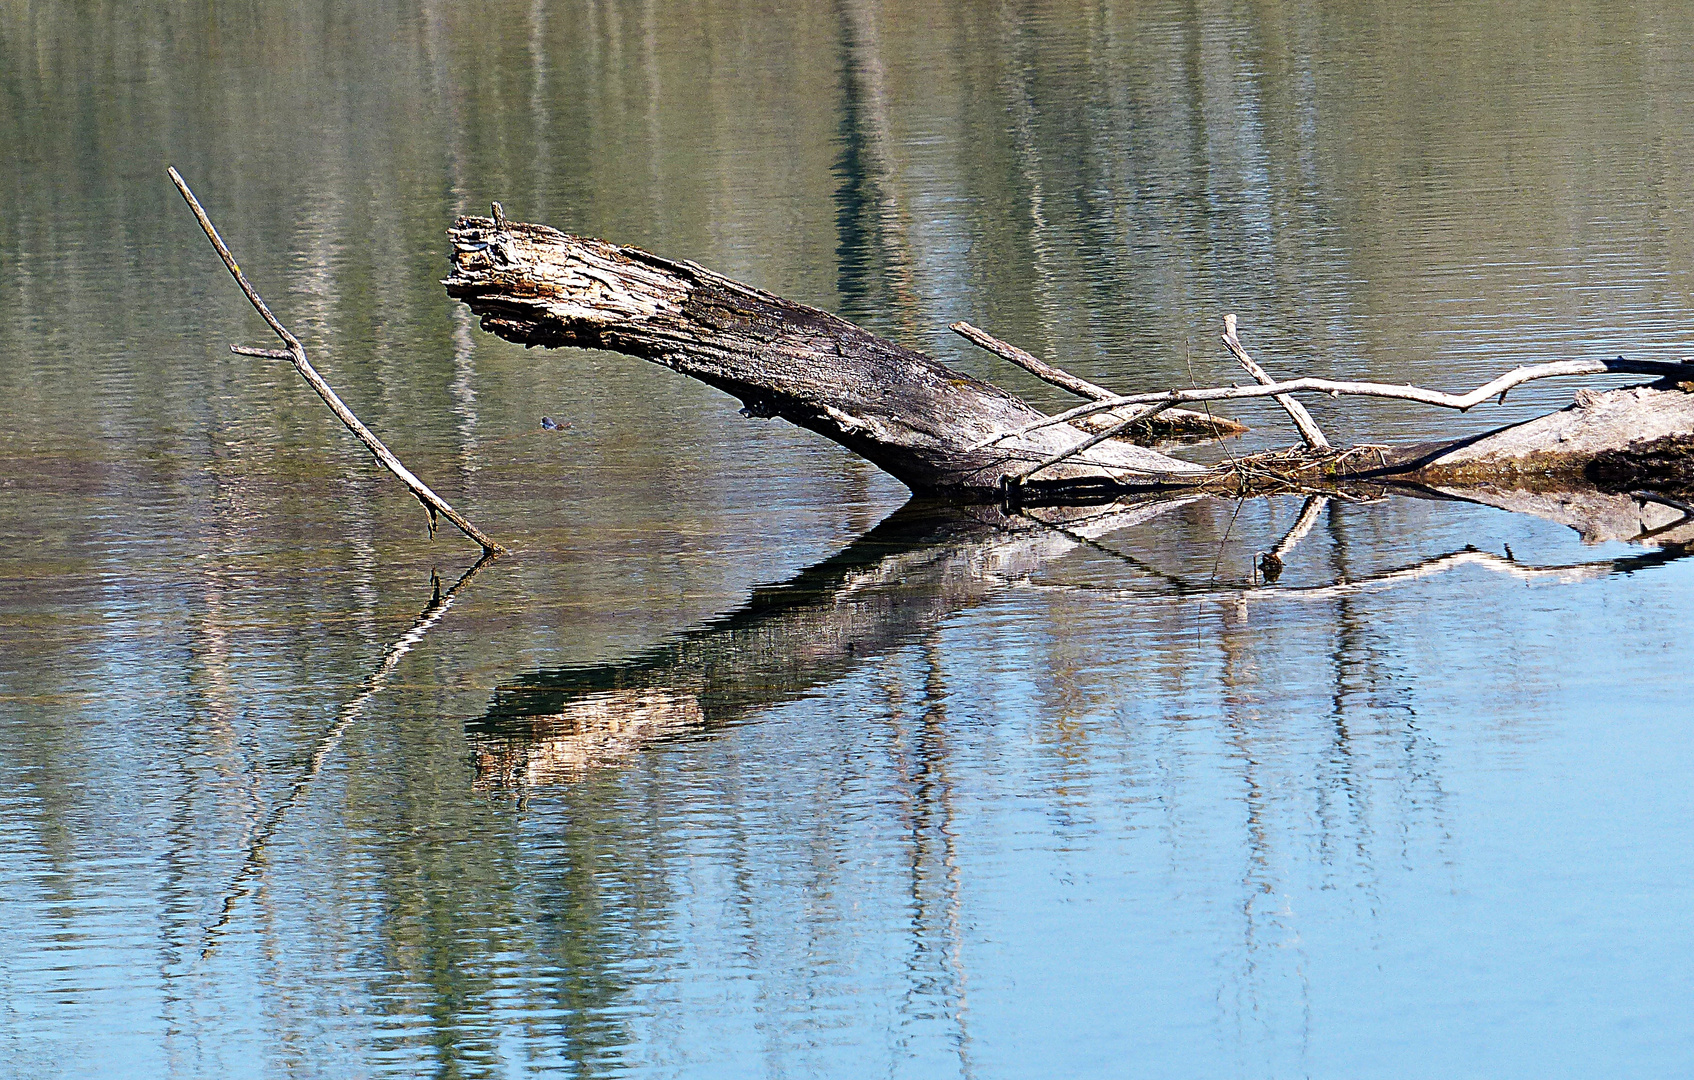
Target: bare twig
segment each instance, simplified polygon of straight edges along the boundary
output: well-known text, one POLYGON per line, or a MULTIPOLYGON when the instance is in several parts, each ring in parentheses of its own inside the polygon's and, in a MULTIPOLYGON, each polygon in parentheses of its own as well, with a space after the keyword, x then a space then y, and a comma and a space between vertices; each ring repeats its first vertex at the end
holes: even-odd
MULTIPOLYGON (((950 324, 949 329, 982 348, 1016 365, 1043 380, 1081 397, 1096 401, 1115 398, 1114 392, 1047 363, 1022 349, 995 337, 967 322, 961 321, 950 324)), ((1176 432, 1206 432, 1209 437, 1221 439, 1229 435, 1244 433, 1247 429, 1235 421, 1213 417, 1208 410, 1204 413, 1192 412, 1167 405, 1160 409, 1133 414, 1129 423, 1113 426, 1109 437, 1119 435, 1135 424, 1151 418, 1162 411, 1176 432)))
POLYGON ((276 317, 244 275, 204 209, 179 173, 173 168, 168 168, 169 175, 238 285, 254 308, 287 347, 286 352, 232 346, 232 351, 244 355, 290 360, 301 375, 343 423, 383 465, 406 485, 430 515, 429 528, 433 537, 436 513, 446 518, 480 546, 486 554, 503 554, 508 550, 484 534, 421 481, 359 420, 309 362, 302 344, 276 317))
POLYGON ((1044 428, 1124 406, 1162 402, 1177 403, 1270 397, 1297 392, 1314 392, 1405 400, 1465 411, 1519 384, 1546 378, 1614 373, 1654 375, 1685 379, 1694 374, 1694 365, 1677 362, 1630 360, 1621 357, 1611 360, 1584 360, 1562 361, 1517 368, 1466 394, 1454 395, 1413 386, 1310 378, 1302 378, 1264 386, 1233 386, 1124 395, 1080 406, 993 436, 970 448, 979 449, 1044 428))
POLYGON ((1162 403, 1137 410, 1125 418, 1094 434, 1080 443, 1047 457, 1024 472, 1019 479, 1027 479, 1037 472, 1050 466, 1074 457, 1102 442, 1126 431, 1132 426, 1170 407, 1167 403, 1162 403))
MULTIPOLYGON (((1305 407, 1288 394, 1278 394, 1275 399, 1289 415, 1308 447, 1313 450, 1320 451, 1330 449, 1330 444, 1305 407)), ((1225 316, 1225 331, 1222 337, 1223 342, 1245 369, 1262 385, 1272 385, 1276 382, 1244 349, 1236 334, 1237 323, 1236 316, 1232 313, 1225 316)))
POLYGON ((1094 400, 1103 400, 1117 396, 1113 392, 1047 363, 1024 350, 1001 340, 967 322, 961 321, 950 324, 949 329, 980 347, 1020 367, 1044 381, 1064 389, 1078 396, 1094 400))

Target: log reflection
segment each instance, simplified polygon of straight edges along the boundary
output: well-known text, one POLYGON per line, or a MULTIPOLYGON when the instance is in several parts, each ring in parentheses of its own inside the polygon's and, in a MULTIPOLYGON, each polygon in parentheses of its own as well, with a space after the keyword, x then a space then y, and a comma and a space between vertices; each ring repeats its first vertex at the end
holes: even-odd
MULTIPOLYGON (((652 743, 695 735, 733 724, 754 710, 802 698, 844 677, 864 662, 921 639, 944 619, 1079 547, 1107 554, 1179 596, 1228 595, 1241 605, 1271 599, 1322 601, 1390 588, 1467 567, 1493 571, 1530 583, 1570 584, 1637 570, 1684 557, 1694 536, 1694 517, 1661 503, 1591 492, 1540 493, 1528 502, 1474 490, 1420 493, 1426 498, 1472 501, 1533 514, 1573 527, 1586 539, 1631 539, 1658 550, 1623 558, 1538 566, 1468 546, 1357 578, 1344 572, 1331 584, 1300 586, 1276 585, 1276 574, 1260 574, 1273 554, 1278 570, 1310 529, 1324 503, 1309 501, 1292 531, 1248 568, 1248 579, 1192 578, 1162 570, 1098 538, 1210 496, 1152 497, 1094 508, 1045 508, 1012 513, 988 506, 960 507, 913 501, 840 552, 780 584, 758 587, 743 607, 623 662, 537 671, 499 688, 486 714, 467 723, 479 788, 520 788, 572 780, 597 766, 617 764, 652 743)), ((1048 581, 1041 588, 1113 593, 1123 585, 1048 581)))
POLYGON ((624 662, 537 672, 500 689, 485 717, 469 725, 480 786, 518 787, 570 778, 593 765, 621 759, 644 744, 734 722, 752 708, 792 700, 847 673, 860 662, 911 641, 947 614, 991 590, 1004 575, 1034 567, 1049 547, 1071 545, 1062 538, 1026 530, 1014 539, 1000 532, 1000 514, 984 509, 973 512, 912 504, 902 508, 832 558, 804 570, 785 583, 757 588, 743 608, 624 662))
MULTIPOLYGON (((1029 518, 988 507, 951 507, 913 501, 839 553, 780 584, 759 587, 742 608, 625 662, 536 672, 499 689, 486 715, 467 724, 480 787, 518 787, 570 779, 596 764, 617 762, 648 743, 732 724, 753 709, 794 700, 835 681, 865 661, 919 639, 938 622, 1078 546, 1079 539, 1029 518)), ((1144 501, 1070 512, 1073 529, 1086 531, 1127 526, 1194 499, 1144 501)))

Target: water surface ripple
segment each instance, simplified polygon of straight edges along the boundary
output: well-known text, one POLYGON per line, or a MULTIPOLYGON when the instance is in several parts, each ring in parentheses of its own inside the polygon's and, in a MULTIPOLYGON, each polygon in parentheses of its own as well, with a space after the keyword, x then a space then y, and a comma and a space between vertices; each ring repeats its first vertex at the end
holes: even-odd
MULTIPOLYGON (((1061 521, 918 503, 864 461, 654 366, 602 353, 524 351, 485 334, 441 293, 449 223, 499 198, 511 216, 643 246, 827 308, 1057 409, 1067 398, 945 332, 963 318, 1095 381, 1131 390, 1241 379, 1215 340, 1226 311, 1270 370, 1468 388, 1517 363, 1596 356, 1681 357, 1694 287, 1694 5, 1666 2, 1111 4, 513 2, 235 5, 183 3, 0 6, 0 1076, 1667 1076, 1694 1071, 1687 645, 1694 566, 1669 509, 1622 504, 1608 533, 1466 501, 1191 500, 1061 521), (289 368, 225 351, 267 341, 163 175, 170 163, 194 184, 249 274, 352 406, 421 476, 517 554, 480 567, 344 434, 289 368)), ((1460 418, 1389 403, 1314 402, 1337 441, 1409 442, 1525 418, 1569 402, 1572 386, 1545 382, 1460 418)), ((1250 403, 1243 450, 1292 441, 1273 404, 1250 403)))

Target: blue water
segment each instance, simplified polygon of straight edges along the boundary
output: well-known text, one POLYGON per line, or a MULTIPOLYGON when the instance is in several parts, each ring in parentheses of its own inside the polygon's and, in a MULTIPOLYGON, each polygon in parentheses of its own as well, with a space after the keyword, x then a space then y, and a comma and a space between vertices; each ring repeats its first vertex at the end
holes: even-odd
MULTIPOLYGON (((1681 356, 1690 300, 1693 13, 1676 4, 1359 5, 875 6, 849 0, 833 8, 564 3, 352 7, 158 5, 0 10, 0 719, 0 1076, 1682 1076, 1694 1071, 1689 635, 1694 566, 1675 510, 1614 500, 1603 528, 1551 499, 1530 514, 1432 496, 1329 502, 1302 520, 1302 499, 1202 500, 1077 523, 923 506, 862 460, 656 367, 608 354, 527 352, 486 335, 441 292, 447 224, 498 197, 512 216, 649 246, 839 312, 1057 409, 1068 400, 945 333, 963 317, 1089 377, 1128 389, 1240 378, 1212 342, 1226 310, 1273 372, 1367 376, 1463 389, 1515 364, 1579 355, 1681 356), (353 406, 423 478, 516 552, 486 566, 369 462, 286 365, 229 355, 228 343, 269 344, 162 175, 183 168, 255 281, 353 406), (1285 568, 1273 583, 1256 568, 1280 542, 1285 568)), ((1407 442, 1531 416, 1570 400, 1553 382, 1464 417, 1322 400, 1312 410, 1338 441, 1407 442)), ((1274 408, 1251 406, 1239 452, 1292 441, 1274 408)))

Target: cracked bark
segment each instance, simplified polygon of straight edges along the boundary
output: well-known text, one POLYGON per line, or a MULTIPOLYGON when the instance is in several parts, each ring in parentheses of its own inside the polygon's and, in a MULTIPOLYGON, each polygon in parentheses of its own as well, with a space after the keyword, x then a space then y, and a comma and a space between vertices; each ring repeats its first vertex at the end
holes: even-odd
MULTIPOLYGON (((994 434, 1040 419, 1042 414, 1002 389, 947 367, 924 354, 878 337, 836 316, 733 281, 692 263, 667 260, 634 248, 564 234, 543 226, 465 217, 452 230, 452 274, 444 283, 449 294, 469 304, 484 329, 524 345, 607 349, 655 362, 737 397, 751 417, 778 417, 834 440, 919 491, 988 496, 1001 488, 1001 479, 1089 437, 1072 426, 1053 427, 1011 449, 977 446, 994 434)), ((1054 479, 1083 479, 1146 485, 1201 475, 1204 468, 1129 443, 1106 443, 1047 471, 1054 479)))
MULTIPOLYGON (((1040 476, 1020 485, 1029 494, 1043 500, 1100 497, 1132 489, 1232 485, 1258 491, 1258 479, 1277 479, 1278 462, 1237 458, 1226 466, 1206 468, 1119 440, 1091 445, 1077 455, 1044 464, 1075 450, 1092 436, 1074 423, 1056 422, 999 388, 822 311, 745 285, 691 263, 503 218, 461 218, 452 230, 452 273, 444 283, 449 294, 467 303, 485 330, 529 346, 607 349, 658 363, 738 398, 751 417, 779 417, 831 439, 890 473, 917 492, 990 500, 1041 464, 1040 476), (1238 467, 1243 460, 1254 460, 1255 477, 1238 467)), ((1587 483, 1618 491, 1620 485, 1687 487, 1694 452, 1694 397, 1677 374, 1691 368, 1655 361, 1573 362, 1549 366, 1553 374, 1593 374, 1619 370, 1671 375, 1656 386, 1580 394, 1572 408, 1484 435, 1391 449, 1377 447, 1279 460, 1286 468, 1284 482, 1312 490, 1339 483, 1449 485, 1587 483)), ((1334 383, 1343 392, 1414 397, 1453 408, 1454 396, 1410 388, 1334 383)), ((1268 386, 1165 392, 1221 398, 1273 393, 1268 386)), ((1314 380, 1275 385, 1299 391, 1314 380)))

